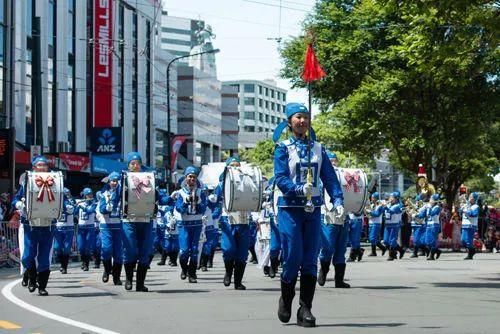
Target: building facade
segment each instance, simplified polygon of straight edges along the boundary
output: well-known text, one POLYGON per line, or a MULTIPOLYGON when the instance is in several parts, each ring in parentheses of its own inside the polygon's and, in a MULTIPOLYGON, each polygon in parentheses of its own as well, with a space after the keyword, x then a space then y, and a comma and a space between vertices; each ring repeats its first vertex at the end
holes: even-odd
MULTIPOLYGON (((195 20, 187 18, 182 18, 168 15, 168 11, 163 11, 161 18, 161 48, 167 51, 176 57, 189 55, 195 44, 196 38, 196 32, 199 26, 204 26, 204 22, 199 20, 195 20)), ((185 65, 189 64, 189 59, 179 61, 185 65)))
POLYGON ((256 146, 257 142, 271 138, 274 130, 277 124, 286 119, 285 110, 287 90, 277 87, 274 81, 240 80, 236 81, 227 81, 223 82, 223 86, 230 86, 237 90, 239 100, 238 105, 239 119, 238 123, 239 127, 238 144, 239 148, 252 148, 256 146))
POLYGON ((229 157, 238 153, 238 138, 239 130, 238 121, 239 117, 238 104, 238 91, 236 87, 227 85, 222 85, 221 108, 221 117, 222 115, 221 124, 222 127, 221 132, 222 133, 221 140, 221 147, 222 151, 227 151, 229 157))

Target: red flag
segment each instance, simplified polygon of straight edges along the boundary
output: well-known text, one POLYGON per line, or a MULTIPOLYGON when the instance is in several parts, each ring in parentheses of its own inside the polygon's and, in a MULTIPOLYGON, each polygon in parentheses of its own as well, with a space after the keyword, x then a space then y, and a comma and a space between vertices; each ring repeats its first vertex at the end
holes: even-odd
POLYGON ((309 82, 318 80, 326 76, 326 74, 321 67, 316 57, 312 44, 309 44, 307 50, 305 58, 304 69, 302 74, 302 78, 305 82, 309 82))
POLYGON ((171 171, 174 171, 177 161, 177 156, 180 149, 182 145, 185 141, 187 139, 186 136, 178 135, 180 136, 176 136, 172 139, 171 156, 171 171))

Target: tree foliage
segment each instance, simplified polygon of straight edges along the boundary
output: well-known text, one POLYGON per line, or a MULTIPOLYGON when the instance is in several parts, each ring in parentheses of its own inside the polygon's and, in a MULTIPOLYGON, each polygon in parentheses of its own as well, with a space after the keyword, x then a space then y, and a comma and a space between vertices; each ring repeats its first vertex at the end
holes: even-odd
POLYGON ((273 173, 274 142, 271 140, 265 140, 257 143, 256 147, 251 149, 241 150, 239 154, 242 161, 246 161, 254 164, 258 166, 262 169, 262 173, 269 178, 272 177, 273 173))
MULTIPOLYGON (((500 49, 499 45, 500 7, 499 1, 457 0, 432 1, 428 0, 323 0, 317 2, 314 12, 304 23, 304 32, 312 32, 317 56, 327 74, 326 78, 314 84, 314 100, 321 105, 322 114, 316 119, 314 126, 321 141, 328 143, 338 143, 368 161, 383 148, 390 148, 393 165, 414 176, 419 163, 423 163, 429 173, 434 166, 438 186, 442 188, 449 204, 462 182, 472 177, 483 177, 498 168, 500 145, 499 89, 500 49)), ((282 76, 291 80, 295 86, 304 86, 300 79, 304 52, 310 37, 301 36, 288 41, 282 51, 284 66, 282 76)))

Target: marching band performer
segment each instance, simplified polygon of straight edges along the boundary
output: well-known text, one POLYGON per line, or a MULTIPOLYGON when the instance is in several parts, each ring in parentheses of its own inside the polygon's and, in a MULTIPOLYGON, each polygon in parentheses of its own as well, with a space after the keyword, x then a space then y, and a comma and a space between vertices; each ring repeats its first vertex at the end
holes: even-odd
MULTIPOLYGON (((334 279, 336 288, 350 288, 350 285, 344 282, 346 263, 345 255, 347 247, 349 232, 349 227, 348 216, 337 220, 337 224, 328 223, 325 217, 328 211, 325 202, 321 208, 321 247, 319 255, 320 263, 321 266, 319 271, 317 280, 319 285, 323 287, 326 282, 326 278, 330 268, 330 262, 334 264, 335 275, 334 279)), ((335 171, 337 167, 337 157, 335 153, 327 151, 327 155, 335 171)), ((323 195, 324 191, 321 192, 323 195)))
POLYGON ((202 217, 206 210, 207 200, 198 180, 199 169, 193 166, 185 168, 184 177, 181 188, 178 193, 174 213, 179 229, 179 247, 180 245, 179 259, 181 267, 181 279, 185 280, 187 276, 189 283, 197 283, 197 277, 196 272, 198 260, 198 246, 202 229, 202 217))
POLYGON ((279 301, 278 318, 285 323, 290 321, 292 304, 295 294, 295 287, 299 271, 301 272, 300 283, 300 307, 297 313, 297 322, 299 326, 312 327, 316 326, 316 320, 311 312, 317 277, 317 261, 320 243, 321 225, 321 212, 322 198, 320 190, 320 180, 331 198, 334 210, 339 217, 344 216, 343 196, 339 181, 326 153, 321 144, 313 140, 313 133, 307 134, 310 127, 310 113, 304 105, 296 103, 288 103, 285 109, 287 120, 280 124, 275 131, 273 138, 277 142, 283 130, 287 127, 292 131, 292 137, 279 143, 276 147, 274 155, 274 172, 276 184, 283 195, 278 198, 278 217, 280 232, 283 248, 283 271, 281 275, 281 296, 279 301), (310 183, 307 177, 309 166, 314 172, 310 183), (312 198, 310 203, 308 197, 312 198))
POLYGON ((257 264, 258 262, 257 255, 255 250, 255 246, 257 239, 257 221, 251 216, 252 218, 249 223, 249 247, 248 251, 250 252, 251 258, 248 263, 257 264))
POLYGON ((107 184, 103 187, 97 209, 101 218, 99 226, 101 233, 101 255, 104 268, 102 279, 104 283, 108 282, 110 273, 112 275, 114 285, 123 285, 120 279, 122 268, 123 259, 122 224, 120 217, 120 206, 121 202, 120 195, 120 173, 113 172, 107 176, 107 184))
MULTIPOLYGON (((222 234, 222 238, 221 245, 225 267, 225 275, 223 281, 224 286, 230 286, 234 270, 234 289, 239 290, 246 290, 246 288, 242 283, 242 279, 245 271, 248 254, 250 235, 249 221, 250 212, 227 212, 222 208, 223 204, 223 173, 220 178, 220 182, 215 191, 217 196, 218 210, 222 210, 222 214, 220 220, 220 226, 222 234)), ((226 160, 226 169, 228 166, 237 167, 241 167, 240 159, 236 157, 231 157, 226 160)))
POLYGON ((101 257, 102 243, 100 230, 99 226, 102 219, 101 215, 97 208, 102 194, 99 190, 97 193, 96 191, 96 209, 94 225, 95 225, 95 234, 93 251, 94 259, 94 264, 93 268, 96 269, 100 269, 101 257))
POLYGON ((269 186, 268 210, 269 210, 268 214, 270 217, 271 234, 270 251, 270 262, 269 277, 274 278, 278 273, 280 263, 281 247, 281 241, 279 229, 279 223, 277 219, 276 213, 274 211, 274 195, 275 179, 273 176, 269 181, 269 186))
MULTIPOLYGON (((146 221, 126 218, 122 217, 122 237, 124 252, 123 258, 126 276, 125 289, 131 291, 135 266, 137 263, 137 270, 136 291, 144 292, 148 292, 148 288, 144 284, 150 261, 150 257, 153 240, 152 236, 152 223, 150 218, 146 221)), ((142 158, 138 152, 129 152, 127 155, 127 164, 129 172, 142 172, 142 158)), ((158 205, 164 205, 168 203, 169 197, 161 194, 154 188, 156 201, 158 205)), ((141 217, 138 219, 146 219, 146 217, 141 217)))
POLYGON ((425 238, 426 244, 430 251, 430 254, 427 260, 432 260, 439 259, 441 252, 438 247, 438 236, 441 230, 440 225, 439 217, 441 210, 439 203, 439 194, 433 194, 430 199, 429 206, 427 210, 426 219, 426 223, 425 238))
POLYGON ((83 271, 89 271, 89 263, 95 243, 95 215, 97 203, 94 200, 93 191, 89 188, 84 188, 82 191, 83 200, 77 204, 76 213, 78 216, 78 231, 77 240, 78 248, 81 258, 82 263, 81 267, 83 271))
MULTIPOLYGON (((162 266, 166 264, 167 257, 167 253, 163 247, 164 243, 166 226, 166 218, 165 220, 166 210, 167 206, 163 205, 158 207, 156 218, 156 225, 157 223, 156 232, 154 236, 153 248, 157 250, 161 254, 161 258, 157 265, 162 266)), ((160 189, 159 192, 166 194, 166 189, 160 189)))
POLYGON ((217 215, 214 219, 214 211, 217 206, 217 197, 214 193, 209 193, 214 189, 210 190, 206 185, 204 190, 207 197, 207 205, 203 221, 205 226, 205 234, 206 240, 202 247, 201 257, 200 262, 200 268, 203 272, 207 271, 208 262, 215 249, 216 248, 219 234, 218 229, 218 219, 217 215))
POLYGON ((357 214, 349 213, 349 232, 348 237, 351 247, 349 258, 347 260, 348 262, 352 262, 356 260, 361 261, 365 250, 361 246, 361 235, 363 223, 363 214, 357 214))
POLYGON ((398 243, 398 237, 400 228, 402 212, 403 207, 400 201, 400 191, 396 191, 391 194, 389 198, 389 202, 385 209, 385 221, 384 242, 389 248, 389 254, 388 261, 392 261, 397 258, 397 252, 399 251, 400 255, 399 256, 400 260, 404 255, 405 251, 398 243))
POLYGON ((76 204, 68 188, 64 188, 63 211, 60 218, 56 223, 56 230, 54 240, 54 251, 57 255, 61 266, 59 271, 63 274, 67 274, 67 269, 71 253, 71 249, 74 233, 74 215, 76 207, 76 204))
MULTIPOLYGON (((56 229, 52 225, 55 221, 51 222, 48 226, 32 226, 27 219, 26 212, 26 188, 25 179, 21 176, 20 186, 12 202, 13 209, 21 211, 21 223, 23 224, 24 236, 24 249, 22 255, 22 264, 27 270, 29 279, 28 286, 29 292, 34 292, 38 286, 38 294, 44 297, 48 295, 46 288, 50 274, 50 254, 56 229)), ((32 161, 32 170, 35 172, 49 172, 48 161, 44 156, 35 156, 32 161)))
POLYGON ((474 235, 478 228, 478 223, 479 207, 477 204, 479 197, 479 193, 473 192, 469 197, 469 199, 467 203, 461 206, 460 210, 462 215, 462 235, 461 239, 462 245, 468 249, 468 254, 463 260, 472 260, 475 253, 475 249, 473 243, 474 235))
POLYGON ((369 239, 371 246, 371 253, 367 256, 377 256, 376 249, 378 246, 382 251, 382 256, 384 255, 387 249, 381 242, 380 239, 382 224, 382 219, 385 208, 381 205, 379 200, 380 196, 378 192, 374 192, 370 197, 371 204, 369 208, 366 213, 369 219, 369 239))
POLYGON ((411 218, 411 224, 413 231, 413 240, 414 248, 413 253, 409 258, 417 258, 419 250, 425 247, 425 240, 423 236, 426 230, 426 226, 425 222, 427 214, 427 206, 422 204, 422 195, 417 195, 415 199, 416 204, 419 210, 413 214, 411 218))
POLYGON ((177 223, 173 213, 174 209, 173 206, 166 206, 164 218, 166 227, 165 231, 165 235, 163 243, 163 248, 165 252, 169 259, 169 266, 177 267, 177 260, 179 253, 179 232, 177 227, 177 223))

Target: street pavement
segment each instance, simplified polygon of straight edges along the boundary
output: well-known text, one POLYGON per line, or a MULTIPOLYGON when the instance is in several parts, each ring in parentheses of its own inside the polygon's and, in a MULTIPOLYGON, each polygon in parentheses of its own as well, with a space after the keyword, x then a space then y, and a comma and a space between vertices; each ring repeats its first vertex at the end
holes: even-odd
MULTIPOLYGON (((93 269, 89 272, 82 272, 79 267, 72 267, 67 275, 61 275, 54 266, 48 287, 49 297, 39 297, 36 293, 31 294, 18 283, 12 289, 13 295, 25 302, 59 316, 101 328, 95 331, 80 328, 43 317, 22 308, 0 296, 0 333, 104 333, 108 330, 119 333, 238 333, 302 333, 307 330, 317 333, 454 333, 499 333, 500 297, 500 254, 477 254, 474 261, 463 261, 464 254, 444 253, 438 261, 426 261, 424 257, 387 262, 385 257, 366 257, 360 262, 348 264, 346 277, 352 289, 335 289, 331 271, 325 287, 317 287, 313 308, 319 327, 312 329, 297 328, 295 313, 298 306, 298 292, 294 301, 293 316, 289 324, 281 324, 276 315, 279 292, 279 280, 266 277, 253 265, 248 265, 244 280, 247 291, 237 291, 222 285, 223 269, 220 253, 217 253, 215 267, 206 273, 198 272, 198 284, 190 284, 179 279, 179 267, 157 266, 155 260, 146 280, 150 293, 127 292, 124 288, 102 283, 100 279, 103 269, 93 269), (17 325, 19 329, 8 329, 8 324, 17 325)), ((0 269, 0 290, 19 277, 11 270, 0 269)))

